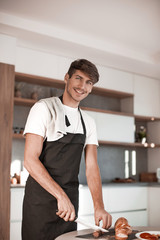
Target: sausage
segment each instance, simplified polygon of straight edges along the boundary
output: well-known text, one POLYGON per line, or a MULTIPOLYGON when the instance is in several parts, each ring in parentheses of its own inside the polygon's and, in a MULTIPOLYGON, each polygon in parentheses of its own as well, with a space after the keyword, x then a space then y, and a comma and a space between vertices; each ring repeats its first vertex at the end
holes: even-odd
POLYGON ((103 233, 101 232, 103 231, 94 231, 93 233, 93 237, 96 238, 100 237, 100 235, 101 237, 103 233))

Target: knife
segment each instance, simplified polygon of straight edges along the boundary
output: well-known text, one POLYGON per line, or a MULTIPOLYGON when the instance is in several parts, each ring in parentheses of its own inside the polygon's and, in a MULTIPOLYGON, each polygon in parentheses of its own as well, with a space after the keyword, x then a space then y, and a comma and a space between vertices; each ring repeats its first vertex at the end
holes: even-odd
POLYGON ((95 225, 87 222, 79 218, 75 218, 77 219, 73 220, 77 223, 81 224, 89 228, 93 229, 97 231, 99 231, 99 230, 103 232, 109 232, 109 231, 101 227, 95 225))

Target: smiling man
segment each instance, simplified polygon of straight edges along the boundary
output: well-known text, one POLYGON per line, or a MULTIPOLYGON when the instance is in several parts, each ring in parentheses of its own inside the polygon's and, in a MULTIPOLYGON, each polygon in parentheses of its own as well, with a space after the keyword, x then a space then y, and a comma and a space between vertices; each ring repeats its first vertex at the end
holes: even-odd
POLYGON ((64 78, 65 84, 65 89, 62 97, 52 97, 38 101, 32 108, 28 117, 24 132, 26 139, 24 158, 24 165, 30 174, 26 184, 24 201, 23 206, 22 235, 22 240, 52 240, 64 233, 75 230, 77 226, 74 221, 78 213, 78 189, 79 185, 78 178, 80 162, 83 149, 85 152, 86 174, 88 185, 93 199, 95 222, 97 226, 102 219, 103 224, 103 228, 110 228, 112 221, 111 215, 105 211, 102 196, 102 188, 99 168, 97 162, 97 148, 98 144, 95 123, 93 119, 78 107, 81 100, 87 97, 92 90, 93 86, 99 79, 99 75, 96 66, 92 63, 85 59, 82 59, 72 62, 70 67, 64 78))

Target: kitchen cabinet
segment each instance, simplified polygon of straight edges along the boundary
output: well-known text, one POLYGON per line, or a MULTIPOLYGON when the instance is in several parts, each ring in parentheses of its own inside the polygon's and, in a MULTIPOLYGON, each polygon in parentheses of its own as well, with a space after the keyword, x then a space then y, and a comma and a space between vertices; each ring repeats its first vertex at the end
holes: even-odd
MULTIPOLYGON (((120 217, 124 217, 128 219, 130 225, 133 226, 147 226, 148 224, 148 204, 147 200, 148 194, 148 188, 146 187, 134 186, 123 186, 125 187, 118 185, 120 186, 103 186, 103 197, 105 208, 112 216, 113 223, 111 224, 114 226, 116 220, 120 217)), ((83 219, 91 222, 94 223, 94 210, 91 195, 88 187, 86 186, 80 186, 79 191, 80 192, 79 197, 79 211, 78 216, 83 219)), ((78 225, 78 229, 82 229, 85 228, 81 225, 78 225)))
POLYGON ((112 217, 113 224, 114 223, 115 223, 118 218, 122 217, 126 218, 131 226, 148 226, 148 215, 147 210, 139 210, 137 211, 132 211, 116 213, 111 213, 112 217))
POLYGON ((131 73, 126 72, 111 68, 108 67, 98 66, 98 68, 100 76, 100 80, 97 84, 98 87, 102 87, 103 88, 115 90, 123 92, 132 93, 133 95, 133 74, 131 73))
POLYGON ((115 186, 113 187, 104 187, 103 189, 104 195, 104 199, 106 199, 106 206, 107 210, 112 211, 110 212, 127 211, 142 210, 147 209, 147 187, 135 186, 115 186), (142 197, 143 195, 143 199, 142 197))
POLYGON ((148 220, 149 226, 152 227, 152 226, 159 227, 160 229, 160 203, 159 205, 160 201, 160 188, 158 185, 157 187, 155 186, 151 187, 151 185, 148 190, 148 220))
POLYGON ((23 186, 22 188, 13 187, 10 191, 11 191, 10 210, 11 208, 10 217, 10 240, 21 240, 21 230, 22 212, 22 207, 24 194, 24 190, 23 186))
POLYGON ((134 119, 133 117, 117 115, 104 113, 100 112, 86 111, 89 115, 93 117, 96 123, 97 129, 98 140, 108 141, 123 142, 128 142, 133 143, 134 141, 134 119))
POLYGON ((136 115, 149 116, 160 117, 160 84, 158 80, 149 78, 147 77, 135 75, 134 78, 134 114, 136 115))

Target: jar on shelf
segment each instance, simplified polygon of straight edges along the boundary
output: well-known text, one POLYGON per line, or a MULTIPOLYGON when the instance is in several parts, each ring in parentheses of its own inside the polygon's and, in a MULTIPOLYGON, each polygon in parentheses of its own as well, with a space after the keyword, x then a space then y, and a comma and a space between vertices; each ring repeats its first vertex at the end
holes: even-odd
POLYGON ((38 92, 32 92, 31 95, 31 99, 38 100, 38 92))
POLYGON ((21 98, 22 97, 22 93, 21 93, 20 89, 15 89, 15 97, 21 98))
POLYGON ((16 83, 15 86, 14 96, 20 98, 22 97, 22 93, 21 90, 24 84, 25 83, 20 82, 22 83, 18 82, 20 83, 16 83))

